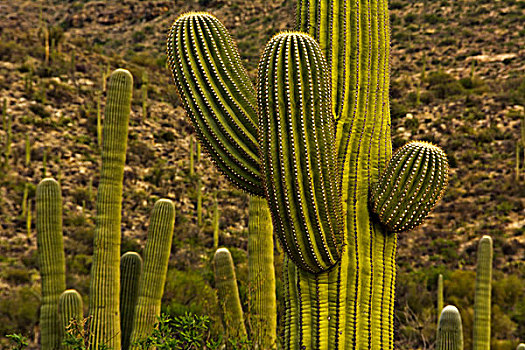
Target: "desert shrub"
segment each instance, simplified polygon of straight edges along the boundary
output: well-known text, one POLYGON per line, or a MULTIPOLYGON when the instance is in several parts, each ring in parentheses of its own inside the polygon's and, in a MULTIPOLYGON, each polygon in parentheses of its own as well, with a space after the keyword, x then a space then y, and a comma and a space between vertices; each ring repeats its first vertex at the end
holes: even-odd
POLYGON ((15 287, 3 290, 0 296, 0 334, 6 334, 16 332, 20 332, 25 335, 29 335, 38 320, 38 313, 40 302, 39 292, 32 287, 26 285, 26 286, 15 287))

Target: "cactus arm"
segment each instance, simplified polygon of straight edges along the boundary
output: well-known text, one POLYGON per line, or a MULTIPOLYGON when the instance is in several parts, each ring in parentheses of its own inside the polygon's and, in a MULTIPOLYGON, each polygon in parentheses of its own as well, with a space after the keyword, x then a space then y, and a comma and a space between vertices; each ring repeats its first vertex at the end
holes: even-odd
POLYGON ((477 259, 475 293, 474 315, 473 332, 473 350, 490 350, 490 344, 491 330, 490 326, 491 318, 491 286, 492 272, 493 246, 492 237, 485 235, 480 239, 478 247, 477 259))
MULTIPOLYGON (((161 300, 163 293, 172 241, 175 218, 175 208, 172 201, 165 199, 161 199, 155 203, 150 221, 150 225, 148 233, 148 237, 144 254, 144 264, 142 273, 139 284, 139 293, 131 335, 131 342, 132 344, 148 336, 152 330, 155 323, 160 315, 161 307, 161 300)), ((132 349, 139 349, 133 345, 132 349)))
POLYGON ((265 349, 275 349, 277 332, 277 313, 275 287, 274 253, 273 234, 273 228, 270 213, 266 199, 254 196, 250 196, 248 229, 249 233, 248 240, 248 264, 251 295, 251 317, 250 321, 252 332, 252 339, 255 345, 265 349))
POLYGON ((127 70, 117 69, 110 76, 103 132, 102 159, 102 167, 98 192, 96 223, 93 260, 90 291, 90 316, 92 314, 90 343, 96 348, 103 345, 116 349, 120 349, 120 314, 119 310, 120 258, 122 187, 130 110, 133 84, 131 75, 127 70))
POLYGON ((60 295, 65 289, 65 258, 63 244, 62 219, 62 202, 60 186, 54 179, 48 178, 41 181, 37 187, 36 195, 37 227, 37 240, 39 261, 42 284, 42 302, 40 312, 41 346, 43 350, 55 350, 60 348, 60 325, 56 316, 56 312, 60 295))
POLYGON ((122 255, 120 264, 121 280, 120 297, 121 329, 122 333, 121 338, 122 346, 122 350, 127 350, 130 345, 130 340, 138 297, 140 277, 142 273, 142 268, 143 262, 141 256, 135 252, 128 252, 122 255))
MULTIPOLYGON (((58 304, 58 317, 61 328, 61 339, 63 340, 67 328, 73 320, 80 322, 83 320, 83 301, 81 296, 76 290, 72 289, 68 289, 63 292, 60 296, 58 304)), ((62 345, 60 349, 67 350, 73 350, 73 347, 62 345)))
POLYGON ((228 32, 216 18, 206 13, 188 13, 181 16, 175 21, 169 34, 167 53, 175 84, 199 138, 218 167, 235 185, 253 194, 263 196, 264 190, 261 181, 258 152, 256 102, 255 91, 242 65, 236 48, 228 32))
POLYGON ((442 311, 439 319, 437 333, 436 350, 463 350, 463 339, 462 322, 460 314, 457 308, 452 305, 448 305, 442 311))
POLYGON ((215 287, 217 288, 219 304, 221 305, 223 316, 223 321, 225 326, 227 337, 235 338, 237 339, 246 337, 246 329, 244 323, 243 313, 238 291, 235 271, 232 258, 230 252, 225 248, 219 248, 214 255, 213 262, 215 277, 215 287))
POLYGON ((283 246, 294 262, 302 268, 315 273, 328 269, 336 263, 340 255, 341 225, 341 209, 338 194, 336 165, 333 144, 333 119, 329 106, 329 92, 324 70, 325 63, 317 44, 312 38, 301 33, 293 32, 276 35, 269 43, 259 66, 259 101, 261 140, 261 149, 270 209, 280 218, 274 228, 283 246))

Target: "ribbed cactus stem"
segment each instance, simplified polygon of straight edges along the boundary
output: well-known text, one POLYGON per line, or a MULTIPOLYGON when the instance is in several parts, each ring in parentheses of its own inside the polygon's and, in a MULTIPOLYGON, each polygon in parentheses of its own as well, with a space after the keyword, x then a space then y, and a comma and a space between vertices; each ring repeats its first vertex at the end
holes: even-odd
POLYGON ((439 274, 438 278, 437 287, 437 318, 439 323, 439 318, 443 309, 444 305, 443 294, 444 293, 443 288, 443 275, 439 274))
POLYGON ((476 274, 475 297, 474 312, 473 335, 473 350, 490 350, 491 322, 491 293, 492 263, 493 255, 492 238, 486 235, 480 239, 478 246, 476 274))
POLYGON ((120 265, 121 280, 120 295, 121 330, 122 334, 121 336, 122 350, 127 350, 130 345, 130 338, 131 336, 135 311, 138 299, 139 283, 142 272, 142 268, 143 262, 141 256, 135 252, 128 252, 122 255, 120 265))
MULTIPOLYGON (((131 345, 149 335, 160 314, 161 308, 161 299, 163 294, 166 277, 174 227, 175 217, 175 208, 172 201, 165 199, 161 199, 156 202, 152 212, 146 245, 144 253, 144 261, 143 270, 139 284, 139 294, 136 308, 131 337, 131 345)), ((138 348, 132 345, 133 350, 138 348)))
MULTIPOLYGON (((62 205, 61 190, 59 184, 54 179, 48 178, 43 180, 38 184, 36 192, 37 230, 37 241, 39 262, 42 286, 42 299, 40 313, 41 347, 44 350, 54 350, 59 349, 61 341, 60 330, 60 325, 56 314, 60 295, 65 289, 65 258, 63 244, 62 219, 62 205)), ((29 206, 28 214, 31 210, 29 206)))
MULTIPOLYGON (((72 289, 68 289, 63 292, 60 296, 58 304, 58 317, 60 325, 61 339, 63 343, 65 333, 66 333, 68 327, 73 320, 80 322, 83 320, 83 301, 81 296, 76 290, 72 289)), ((67 350, 71 350, 74 348, 68 346, 62 345, 60 349, 67 350)))
POLYGON ((217 290, 219 303, 221 307, 223 315, 223 321, 226 331, 226 337, 236 339, 245 338, 247 334, 245 326, 242 308, 239 296, 235 271, 231 254, 227 248, 219 248, 215 253, 213 260, 214 271, 215 275, 215 286, 217 290))
POLYGON ((133 79, 128 70, 117 69, 110 76, 103 129, 102 154, 102 166, 98 190, 96 209, 96 226, 95 230, 93 262, 91 275, 90 296, 91 333, 90 338, 91 347, 97 348, 102 345, 115 349, 121 349, 119 300, 120 286, 120 254, 121 232, 121 216, 123 181, 124 166, 126 154, 129 119, 133 86, 133 79))
POLYGON ((277 312, 275 286, 274 251, 273 236, 273 229, 270 213, 266 199, 254 196, 250 196, 248 230, 249 228, 248 247, 249 287, 251 292, 250 305, 250 314, 251 336, 254 346, 263 349, 272 349, 276 347, 277 325, 277 312))
POLYGON ((463 350, 463 334, 461 317, 457 308, 452 305, 447 305, 441 313, 438 324, 436 347, 437 350, 463 350))

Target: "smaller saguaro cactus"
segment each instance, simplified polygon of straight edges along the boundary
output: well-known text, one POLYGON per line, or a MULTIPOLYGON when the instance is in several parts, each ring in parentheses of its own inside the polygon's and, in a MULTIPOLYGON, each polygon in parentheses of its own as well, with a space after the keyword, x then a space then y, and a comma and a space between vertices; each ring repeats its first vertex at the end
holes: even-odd
POLYGON ((452 305, 448 305, 443 310, 439 319, 437 334, 436 350, 463 350, 463 334, 461 317, 457 308, 452 305))
POLYGON ((31 146, 30 142, 29 135, 26 134, 25 145, 25 166, 28 167, 29 167, 31 160, 31 146))
POLYGON ((126 350, 129 348, 135 311, 138 298, 139 283, 142 272, 142 268, 143 262, 141 256, 135 252, 128 252, 122 255, 120 266, 121 274, 120 279, 121 283, 120 292, 121 333, 121 342, 122 350, 126 350))
MULTIPOLYGON (((41 345, 43 350, 52 349, 58 349, 60 345, 60 325, 56 316, 59 298, 61 294, 65 289, 65 258, 63 246, 62 217, 62 205, 61 190, 59 184, 54 179, 48 178, 43 180, 38 184, 36 192, 37 230, 37 241, 39 262, 42 284, 42 300, 40 312, 41 345)), ((28 216, 31 210, 30 207, 28 207, 28 216)))
MULTIPOLYGON (((66 332, 68 327, 73 320, 80 322, 83 318, 83 303, 81 295, 77 291, 73 289, 66 290, 60 295, 58 303, 58 316, 60 327, 61 343, 63 343, 64 336, 66 332)), ((71 350, 74 348, 62 345, 61 349, 66 350, 71 350)))
POLYGON ((492 268, 493 250, 492 237, 485 235, 480 240, 478 246, 476 274, 475 297, 474 313, 473 332, 473 350, 490 350, 490 332, 491 310, 491 290, 492 268))
POLYGON ((165 199, 161 199, 156 202, 152 213, 144 255, 143 271, 139 283, 139 294, 136 307, 131 336, 131 342, 132 344, 147 336, 151 331, 160 314, 161 308, 161 299, 163 294, 166 277, 174 227, 175 217, 175 208, 172 201, 165 199))
POLYGON ((237 338, 242 338, 247 336, 246 330, 244 322, 243 312, 239 296, 235 271, 233 261, 230 253, 227 248, 219 248, 215 253, 213 260, 214 271, 215 275, 215 286, 218 292, 218 298, 222 309, 224 326, 228 337, 237 338))
POLYGON ((441 274, 440 273, 438 277, 437 296, 437 317, 439 323, 439 318, 444 305, 443 294, 443 275, 441 274))

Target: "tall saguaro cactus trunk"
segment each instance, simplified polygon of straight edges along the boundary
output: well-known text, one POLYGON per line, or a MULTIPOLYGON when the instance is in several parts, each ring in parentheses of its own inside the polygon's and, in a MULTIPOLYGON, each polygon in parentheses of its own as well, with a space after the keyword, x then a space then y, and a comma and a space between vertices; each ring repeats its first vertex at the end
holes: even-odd
POLYGON ((37 224, 37 241, 39 256, 39 261, 42 283, 42 300, 40 312, 41 346, 43 350, 57 350, 60 348, 61 340, 60 324, 56 314, 60 296, 65 289, 65 258, 63 246, 62 217, 62 203, 61 190, 59 184, 54 179, 48 178, 41 181, 37 187, 36 196, 37 224))
POLYGON ((273 228, 269 208, 266 200, 262 198, 250 195, 249 214, 248 261, 249 271, 250 305, 251 305, 250 314, 251 335, 253 343, 261 349, 273 349, 276 345, 277 317, 275 283, 273 228))
POLYGON ((98 190, 96 223, 93 260, 90 290, 90 313, 92 317, 90 327, 91 332, 90 342, 94 348, 104 345, 113 349, 121 349, 119 298, 120 288, 120 254, 121 232, 121 214, 124 166, 127 146, 128 126, 131 104, 133 81, 131 74, 127 70, 117 69, 110 76, 103 131, 102 154, 102 168, 98 190))
POLYGON ((492 268, 493 251, 492 240, 490 236, 485 235, 480 240, 478 245, 475 292, 474 318, 473 329, 473 350, 490 350, 490 337, 491 329, 490 325, 491 319, 491 290, 492 268))

